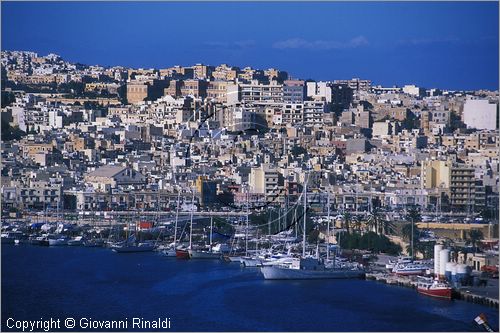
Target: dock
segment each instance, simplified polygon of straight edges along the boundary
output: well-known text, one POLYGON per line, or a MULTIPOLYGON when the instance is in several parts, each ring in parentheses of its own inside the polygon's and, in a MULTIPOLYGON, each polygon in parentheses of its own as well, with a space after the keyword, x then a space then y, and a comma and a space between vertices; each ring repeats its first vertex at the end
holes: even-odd
MULTIPOLYGON (((471 286, 465 286, 453 289, 453 298, 467 301, 472 303, 481 304, 499 309, 498 280, 496 279, 489 279, 487 285, 483 287, 471 286)), ((411 277, 401 276, 396 276, 390 273, 378 272, 365 273, 365 279, 376 281, 383 283, 416 289, 417 283, 411 277)))

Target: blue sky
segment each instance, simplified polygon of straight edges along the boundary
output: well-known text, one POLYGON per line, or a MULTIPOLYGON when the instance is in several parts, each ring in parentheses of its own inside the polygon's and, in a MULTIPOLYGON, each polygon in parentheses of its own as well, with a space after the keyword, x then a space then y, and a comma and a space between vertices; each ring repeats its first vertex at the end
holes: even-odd
POLYGON ((371 79, 375 84, 398 85, 413 83, 430 88, 437 87, 447 89, 498 89, 499 57, 499 29, 498 2, 434 2, 394 3, 390 2, 270 3, 203 3, 69 2, 64 3, 2 2, 2 50, 32 50, 44 55, 53 51, 69 61, 90 64, 115 65, 162 68, 177 65, 190 65, 196 63, 215 64, 226 63, 240 67, 279 68, 288 71, 292 76, 305 79, 328 80, 356 77, 371 79))

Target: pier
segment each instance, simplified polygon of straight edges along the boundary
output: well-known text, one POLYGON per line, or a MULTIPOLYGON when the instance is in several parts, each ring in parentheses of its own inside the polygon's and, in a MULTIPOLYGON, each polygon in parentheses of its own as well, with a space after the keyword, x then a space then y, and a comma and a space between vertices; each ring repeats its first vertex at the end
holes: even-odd
MULTIPOLYGON (((485 305, 499 309, 498 288, 498 280, 494 279, 488 279, 488 283, 485 287, 465 286, 453 289, 453 298, 467 301, 468 302, 485 305)), ((379 272, 372 272, 365 275, 366 280, 372 280, 391 285, 401 286, 415 289, 418 282, 413 281, 411 277, 401 276, 396 276, 389 273, 379 272)))

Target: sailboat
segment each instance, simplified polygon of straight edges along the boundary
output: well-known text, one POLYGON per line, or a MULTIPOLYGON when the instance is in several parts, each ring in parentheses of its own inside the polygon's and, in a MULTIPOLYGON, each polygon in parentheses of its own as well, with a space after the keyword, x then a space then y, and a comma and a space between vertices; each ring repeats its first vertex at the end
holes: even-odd
MULTIPOLYGON (((360 278, 364 276, 365 271, 357 265, 343 265, 341 268, 334 264, 333 267, 326 266, 324 260, 320 259, 319 256, 315 258, 310 256, 306 256, 306 219, 307 197, 307 182, 304 185, 304 203, 303 226, 302 257, 298 258, 294 258, 289 262, 280 265, 268 266, 264 266, 260 268, 261 272, 266 280, 299 280, 322 279, 360 278)), ((328 210, 328 219, 330 218, 329 209, 328 210)), ((329 236, 327 242, 329 250, 329 236)))
POLYGON ((189 250, 190 256, 193 259, 220 259, 220 258, 222 254, 221 252, 214 251, 212 245, 213 223, 213 217, 211 217, 210 233, 210 237, 209 246, 208 250, 191 249, 189 250))
MULTIPOLYGON (((155 245, 150 243, 144 242, 139 242, 135 236, 135 235, 131 235, 133 236, 127 238, 127 239, 124 243, 112 245, 112 251, 119 253, 124 253, 145 252, 150 252, 155 249, 155 245)), ((136 234, 138 233, 137 222, 136 224, 136 234)))
POLYGON ((190 251, 192 247, 192 234, 193 224, 194 204, 194 192, 193 190, 192 197, 192 201, 190 217, 190 227, 189 246, 186 248, 176 248, 176 257, 179 259, 190 259, 191 255, 190 251))
MULTIPOLYGON (((246 200, 246 215, 245 236, 245 256, 241 257, 239 261, 240 261, 240 264, 244 267, 259 267, 263 264, 261 259, 254 256, 249 256, 248 242, 249 220, 249 196, 247 191, 246 200)), ((257 255, 259 251, 255 251, 255 255, 257 255)))
POLYGON ((171 247, 164 250, 163 254, 168 257, 176 257, 177 237, 178 215, 179 216, 180 196, 180 188, 179 190, 177 200, 177 204, 176 211, 174 229, 174 239, 173 243, 171 247))

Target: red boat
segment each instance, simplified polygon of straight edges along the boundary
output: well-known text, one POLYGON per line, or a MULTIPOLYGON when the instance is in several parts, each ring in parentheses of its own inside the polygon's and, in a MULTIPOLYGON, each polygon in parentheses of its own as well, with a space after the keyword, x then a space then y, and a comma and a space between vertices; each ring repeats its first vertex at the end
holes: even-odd
POLYGON ((417 291, 422 294, 433 297, 445 299, 452 299, 452 288, 447 282, 424 277, 418 277, 417 286, 417 291))
POLYGON ((190 253, 188 249, 176 249, 176 258, 181 259, 190 259, 190 253))

